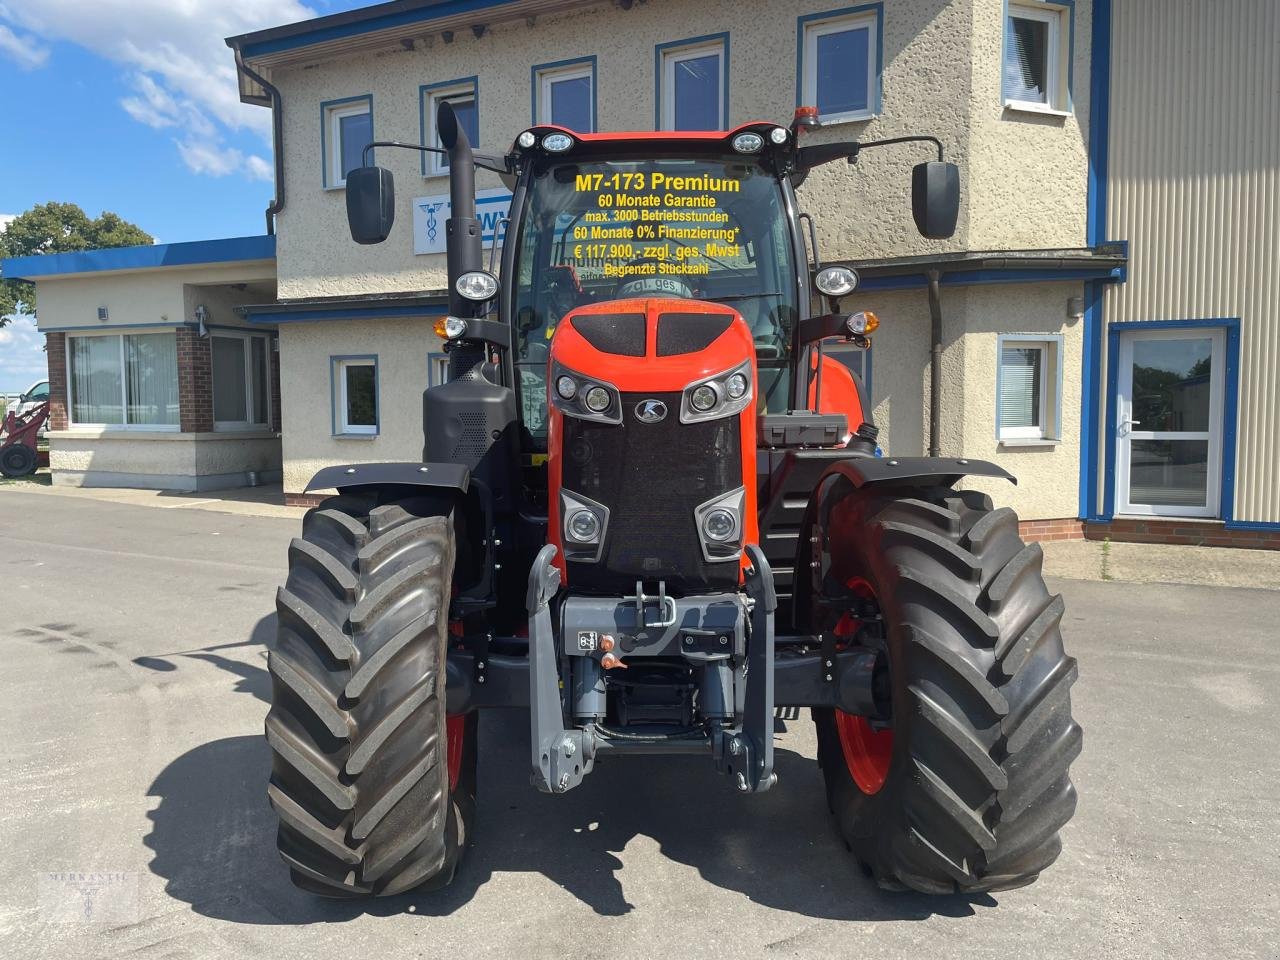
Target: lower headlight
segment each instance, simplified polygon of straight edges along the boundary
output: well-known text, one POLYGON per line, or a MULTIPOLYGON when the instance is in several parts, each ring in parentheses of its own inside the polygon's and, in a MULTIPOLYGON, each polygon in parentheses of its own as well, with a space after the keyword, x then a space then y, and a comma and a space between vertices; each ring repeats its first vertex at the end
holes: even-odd
POLYGON ((746 392, 748 388, 748 382, 746 376, 740 373, 735 373, 726 380, 726 390, 730 398, 736 400, 742 397, 746 392))
POLYGON ((725 542, 735 538, 737 531, 737 519, 734 513, 724 508, 714 508, 706 513, 703 519, 703 531, 708 539, 718 542, 725 542))
POLYGON ((579 509, 569 516, 566 526, 567 532, 571 538, 581 543, 592 543, 598 538, 600 531, 600 523, 594 513, 586 509, 579 509))
POLYGON ((573 399, 577 392, 577 385, 573 378, 566 376, 560 376, 556 382, 556 389, 559 396, 567 400, 573 399))

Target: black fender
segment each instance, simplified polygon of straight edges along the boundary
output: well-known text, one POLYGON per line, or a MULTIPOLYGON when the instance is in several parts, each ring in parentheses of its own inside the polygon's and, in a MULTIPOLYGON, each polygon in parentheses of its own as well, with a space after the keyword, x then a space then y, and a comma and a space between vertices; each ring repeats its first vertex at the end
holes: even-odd
POLYGON ((1001 467, 987 461, 964 458, 920 457, 870 457, 863 455, 833 460, 813 488, 801 525, 798 541, 792 605, 793 628, 799 633, 810 632, 808 619, 814 592, 820 589, 828 560, 824 552, 824 531, 833 505, 851 492, 887 488, 953 486, 965 476, 983 476, 1001 478, 1017 484, 1016 478, 1001 467))
POLYGON ((470 487, 470 471, 466 466, 450 463, 387 462, 332 466, 321 469, 306 485, 304 492, 323 489, 336 489, 341 493, 351 493, 365 487, 409 486, 450 489, 466 494, 470 487))

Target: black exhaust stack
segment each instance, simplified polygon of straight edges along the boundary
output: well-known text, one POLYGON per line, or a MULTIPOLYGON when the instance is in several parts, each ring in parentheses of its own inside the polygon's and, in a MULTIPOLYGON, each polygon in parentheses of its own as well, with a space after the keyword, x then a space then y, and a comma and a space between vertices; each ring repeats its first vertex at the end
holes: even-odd
POLYGON ((476 219, 474 157, 466 132, 457 121, 456 114, 448 101, 442 101, 438 106, 436 122, 440 144, 449 152, 451 212, 446 224, 447 250, 446 254, 449 291, 449 311, 451 315, 468 319, 484 317, 485 305, 468 300, 457 292, 456 282, 464 273, 484 269, 480 221, 476 219))

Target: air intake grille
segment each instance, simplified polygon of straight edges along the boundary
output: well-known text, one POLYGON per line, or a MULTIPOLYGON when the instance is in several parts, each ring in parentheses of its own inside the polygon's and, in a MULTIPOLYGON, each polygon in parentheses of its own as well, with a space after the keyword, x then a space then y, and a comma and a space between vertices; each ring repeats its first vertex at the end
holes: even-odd
POLYGON ((656 350, 657 356, 671 356, 697 352, 705 349, 729 328, 733 319, 732 315, 726 314, 684 313, 666 313, 661 315, 658 322, 656 350))
POLYGON ((588 314, 572 317, 571 325, 593 347, 601 352, 624 356, 645 357, 646 337, 646 323, 644 314, 588 314))

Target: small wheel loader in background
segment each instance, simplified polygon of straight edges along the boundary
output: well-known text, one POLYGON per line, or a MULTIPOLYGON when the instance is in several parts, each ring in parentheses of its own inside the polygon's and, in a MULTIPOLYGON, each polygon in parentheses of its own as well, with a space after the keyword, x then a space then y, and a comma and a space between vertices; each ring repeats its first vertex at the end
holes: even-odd
MULTIPOLYGON (((860 381, 822 349, 834 339, 866 348, 879 319, 840 308, 858 282, 847 267, 820 267, 802 232, 795 189, 816 165, 847 160, 882 142, 802 144, 813 113, 802 108, 791 126, 753 122, 726 132, 585 134, 547 125, 526 129, 503 157, 476 154, 446 102, 436 118, 452 177, 447 242, 449 313, 437 326, 448 351, 449 382, 424 391, 422 461, 327 467, 308 486, 340 492, 307 514, 278 597, 279 637, 269 656, 274 695, 265 730, 274 756, 268 794, 279 819, 278 848, 298 886, 327 897, 372 897, 449 883, 473 834, 479 709, 527 708, 532 786, 555 795, 577 788, 599 757, 699 756, 744 795, 778 788, 772 745, 776 707, 811 707, 829 807, 853 855, 882 887, 941 893, 987 891, 1027 884, 1054 861, 1077 799, 1067 769, 1082 745, 1068 695, 1077 672, 1059 633, 1063 602, 1044 587, 1039 546, 1022 543, 1015 513, 956 485, 965 475, 1012 478, 992 463, 954 458, 880 457, 860 381), (498 277, 484 269, 474 169, 495 170, 514 191, 498 277)), ((950 237, 958 215, 959 175, 933 140, 939 158, 912 169, 912 214, 924 237, 950 237)), ((348 221, 356 243, 380 243, 392 230, 395 202, 391 172, 367 164, 347 176, 348 221)))

